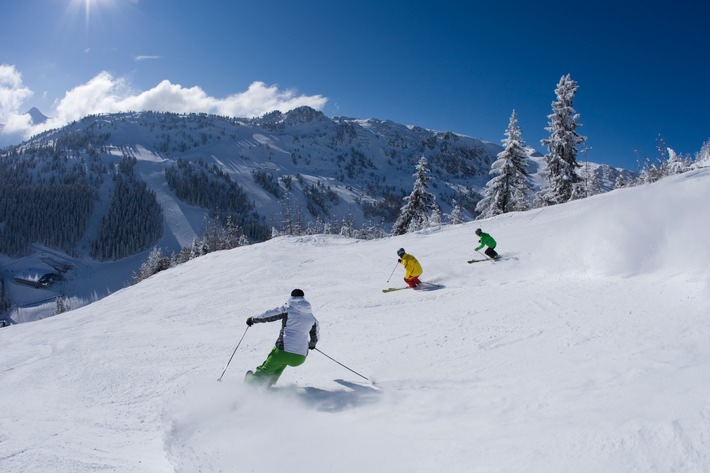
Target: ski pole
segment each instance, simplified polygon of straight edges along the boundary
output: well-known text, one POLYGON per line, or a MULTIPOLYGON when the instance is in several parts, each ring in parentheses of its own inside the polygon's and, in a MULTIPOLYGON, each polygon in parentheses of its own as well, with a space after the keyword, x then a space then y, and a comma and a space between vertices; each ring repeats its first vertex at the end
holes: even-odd
POLYGON ((387 282, 388 284, 390 280, 397 268, 397 266, 399 263, 399 261, 398 261, 395 266, 389 278, 388 277, 387 282))
POLYGON ((220 382, 225 373, 235 354, 246 334, 249 328, 249 326, 247 326, 247 328, 236 346, 230 358, 221 375, 218 379, 220 382))
POLYGON ((343 364, 334 359, 319 349, 315 348, 313 349, 317 351, 331 360, 345 368, 352 372, 368 381, 369 381, 369 379, 361 374, 355 371, 343 364))

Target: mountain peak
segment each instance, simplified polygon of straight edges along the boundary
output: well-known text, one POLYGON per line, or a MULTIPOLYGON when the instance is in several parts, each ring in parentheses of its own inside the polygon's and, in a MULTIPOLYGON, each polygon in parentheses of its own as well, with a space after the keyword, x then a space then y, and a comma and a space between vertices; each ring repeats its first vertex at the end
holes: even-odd
POLYGON ((40 110, 35 107, 33 107, 24 114, 30 115, 32 124, 36 125, 44 123, 48 120, 48 117, 43 114, 40 110))

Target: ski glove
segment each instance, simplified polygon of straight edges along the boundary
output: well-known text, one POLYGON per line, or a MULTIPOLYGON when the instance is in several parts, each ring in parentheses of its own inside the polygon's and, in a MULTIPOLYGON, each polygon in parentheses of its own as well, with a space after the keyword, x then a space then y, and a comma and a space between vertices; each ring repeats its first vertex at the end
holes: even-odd
POLYGON ((252 326, 254 323, 253 319, 254 318, 250 317, 246 319, 246 323, 248 326, 252 326))
POLYGON ((400 259, 398 259, 398 263, 401 263, 402 260, 400 259))
POLYGON ((309 342, 309 345, 308 346, 309 350, 312 350, 316 348, 316 343, 314 342, 309 342))

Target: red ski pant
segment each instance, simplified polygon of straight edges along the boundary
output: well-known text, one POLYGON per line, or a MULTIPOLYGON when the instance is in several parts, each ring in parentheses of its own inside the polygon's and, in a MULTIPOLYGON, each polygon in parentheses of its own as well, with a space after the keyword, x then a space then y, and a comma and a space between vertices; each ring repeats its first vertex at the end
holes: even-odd
POLYGON ((413 277, 404 279, 405 283, 407 283, 409 287, 415 287, 421 284, 421 282, 418 277, 419 276, 415 276, 413 277))

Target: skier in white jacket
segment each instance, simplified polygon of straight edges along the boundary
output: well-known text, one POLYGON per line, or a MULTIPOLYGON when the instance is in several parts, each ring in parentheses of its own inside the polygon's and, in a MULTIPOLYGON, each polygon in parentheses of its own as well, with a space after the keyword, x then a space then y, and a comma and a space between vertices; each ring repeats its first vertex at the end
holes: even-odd
POLYGON ((309 349, 315 348, 319 338, 319 325, 317 319, 313 315, 310 303, 304 299, 304 292, 300 289, 294 289, 288 301, 282 306, 265 312, 261 315, 250 317, 246 320, 247 325, 251 326, 255 323, 271 322, 281 320, 283 325, 274 347, 266 359, 254 372, 247 371, 246 381, 262 383, 270 386, 276 383, 286 366, 298 366, 304 363, 309 349))

